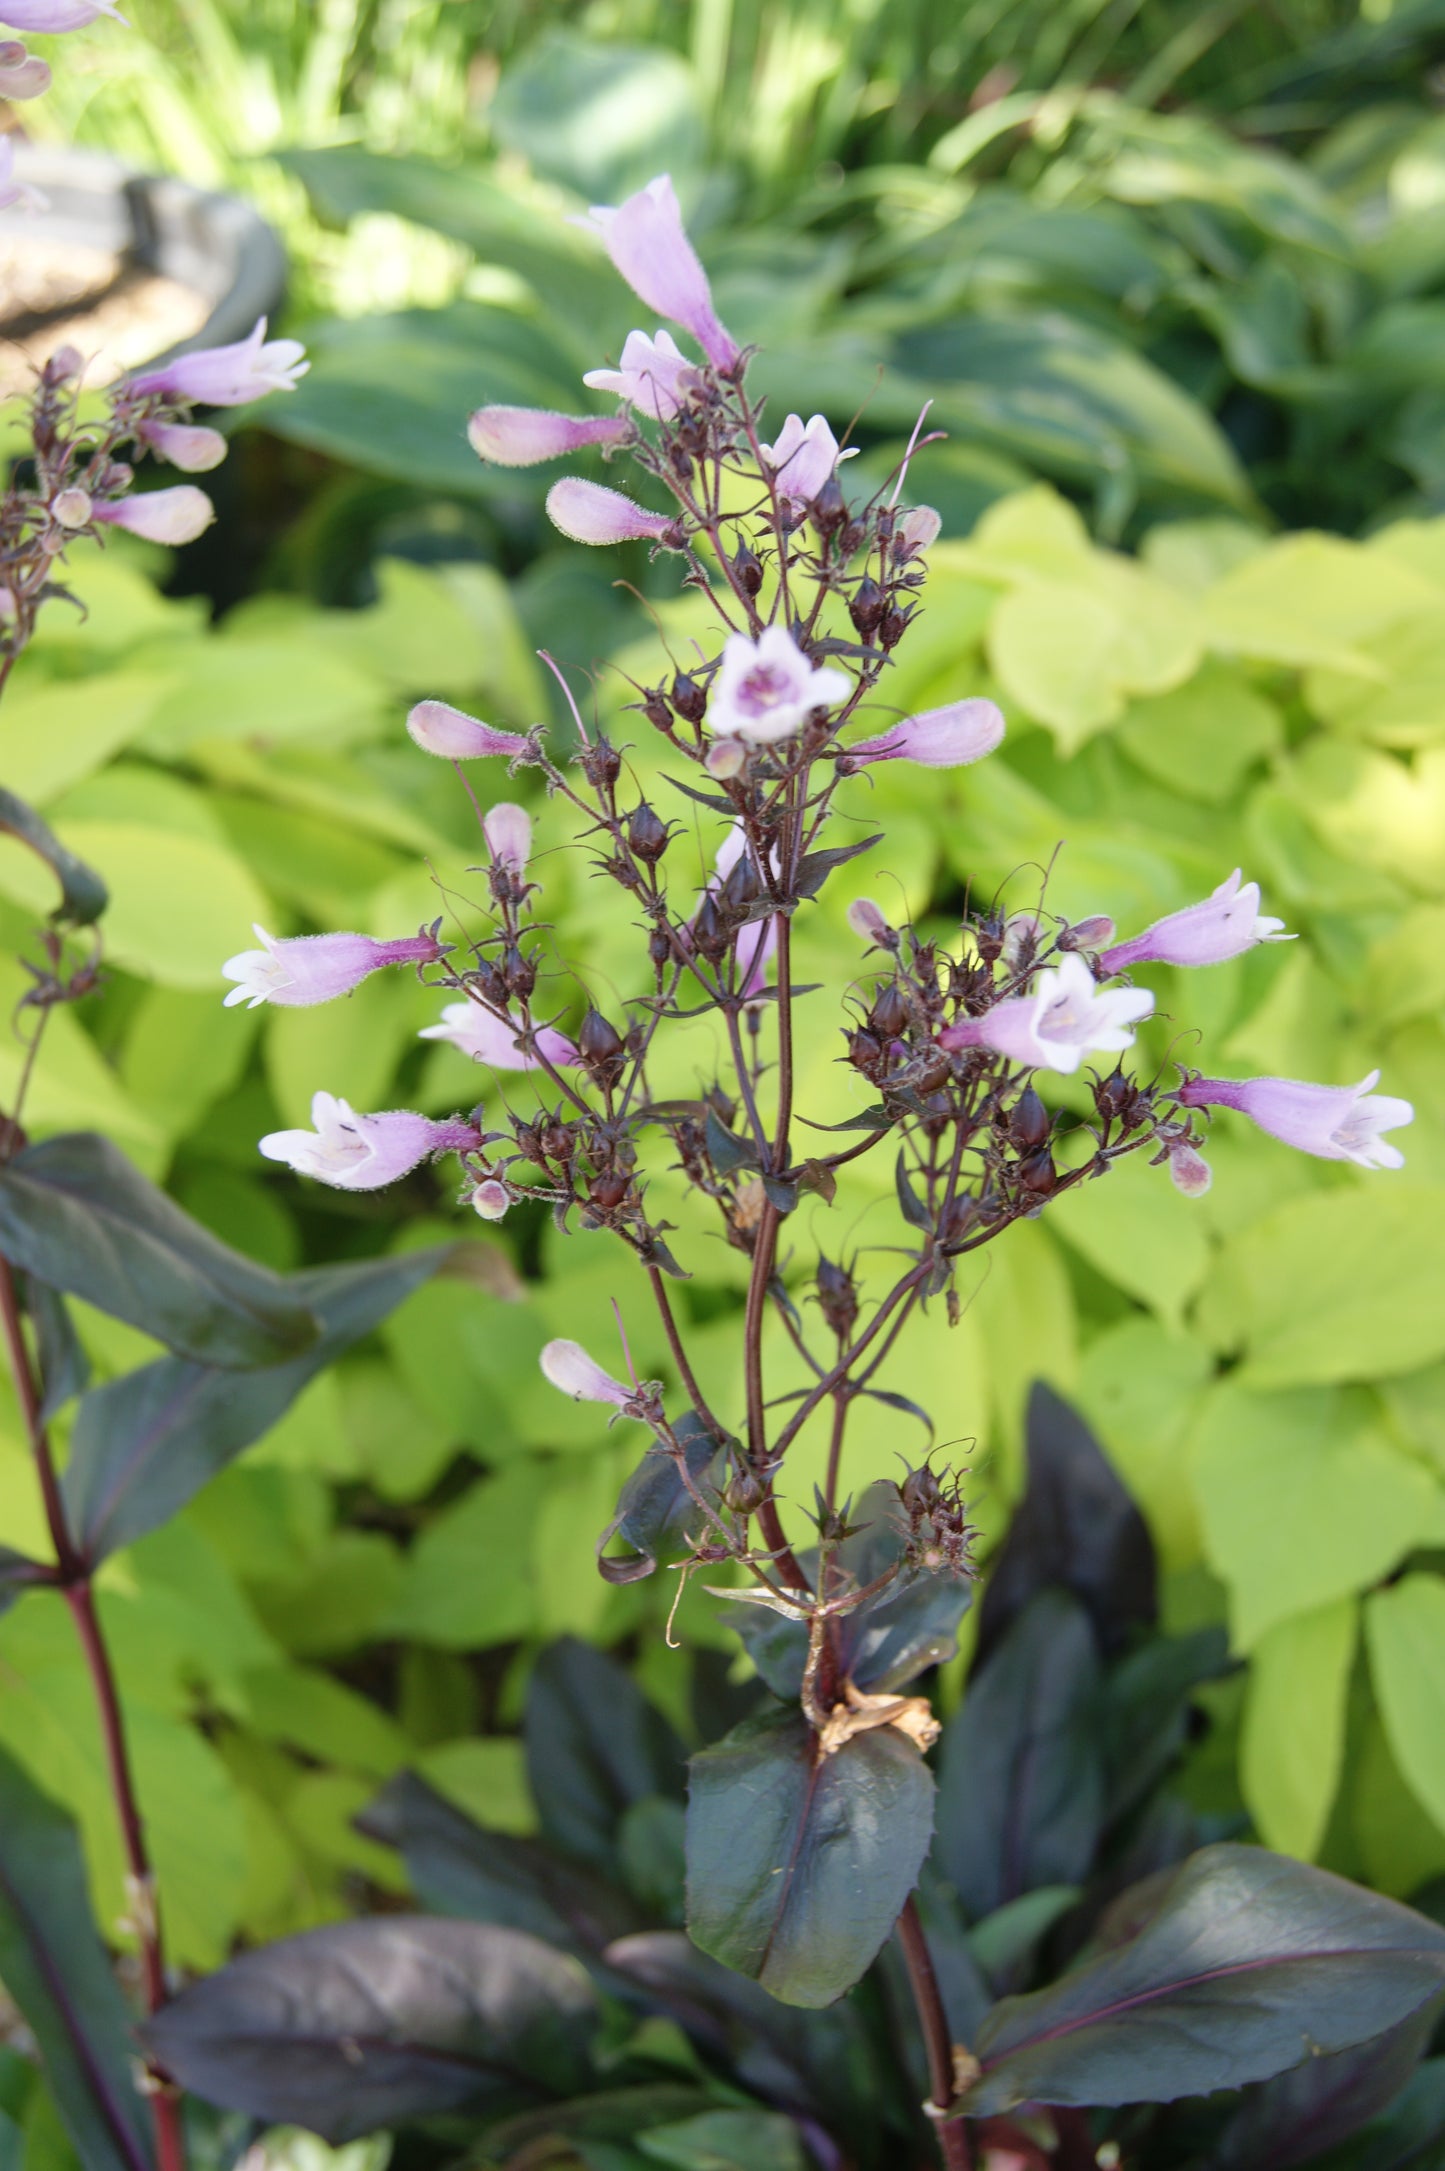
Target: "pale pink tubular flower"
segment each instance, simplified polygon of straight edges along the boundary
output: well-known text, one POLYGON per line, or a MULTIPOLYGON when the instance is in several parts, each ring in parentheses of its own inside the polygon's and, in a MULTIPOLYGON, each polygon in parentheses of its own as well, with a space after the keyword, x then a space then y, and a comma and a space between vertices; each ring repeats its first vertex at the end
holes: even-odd
POLYGON ((17 40, 2 40, 0 44, 0 96, 11 101, 20 101, 40 95, 49 89, 52 79, 50 67, 43 59, 29 54, 23 43, 17 40))
POLYGON ((184 472, 202 472, 212 470, 224 461, 228 450, 227 440, 220 432, 202 425, 191 425, 148 419, 137 423, 135 435, 160 458, 184 472))
POLYGON ((262 316, 244 340, 221 347, 191 351, 129 381, 127 389, 136 396, 156 396, 215 407, 245 404, 279 390, 292 391, 309 366, 302 343, 285 339, 267 341, 267 320, 262 316))
POLYGON ((814 667, 801 653, 788 629, 776 624, 765 629, 756 644, 742 633, 731 634, 725 643, 721 667, 712 689, 706 721, 708 730, 720 739, 734 738, 750 745, 773 744, 795 734, 815 709, 827 709, 844 703, 852 689, 849 679, 836 669, 814 667))
POLYGON ((937 540, 942 528, 942 517, 933 507, 919 506, 908 510, 896 523, 892 548, 895 561, 902 563, 925 552, 937 540))
POLYGON ((525 809, 512 803, 502 802, 492 807, 483 818, 483 833, 493 860, 519 875, 524 872, 531 847, 532 821, 525 809))
POLYGON ((476 1127, 456 1119, 438 1122, 410 1110, 358 1115, 344 1099, 319 1091, 312 1099, 313 1131, 291 1130, 268 1134, 258 1142, 261 1154, 340 1190, 361 1191, 380 1189, 408 1173, 423 1160, 438 1152, 476 1149, 482 1142, 476 1127))
POLYGON ((244 1002, 251 1008, 267 1002, 286 1007, 313 1006, 349 993, 373 972, 387 965, 436 963, 447 953, 433 932, 423 930, 415 936, 384 941, 353 932, 276 939, 256 924, 253 929, 262 947, 232 956, 221 968, 223 976, 238 983, 224 998, 226 1008, 244 1002))
POLYGON ((407 729, 414 742, 427 753, 454 760, 500 756, 515 759, 528 753, 529 741, 522 735, 500 730, 465 713, 440 700, 428 699, 414 705, 407 716, 407 729))
POLYGON ((505 1185, 497 1179, 486 1179, 477 1185, 470 1195, 470 1203, 477 1214, 484 1220, 497 1221, 504 1217, 512 1202, 505 1185))
POLYGON ((618 370, 599 369, 585 373, 582 380, 588 388, 614 395, 653 420, 671 420, 701 381, 699 370, 683 356, 671 334, 660 328, 651 340, 641 329, 630 332, 623 347, 618 370))
POLYGON ((448 1042, 466 1056, 498 1070, 525 1071, 540 1067, 539 1056, 555 1067, 574 1066, 581 1061, 576 1045, 568 1036, 546 1026, 536 1032, 537 1055, 528 1054, 518 1043, 516 1028, 475 1003, 466 1001, 445 1005, 440 1024, 420 1030, 419 1038, 448 1042))
POLYGON ((1408 1125, 1415 1119, 1411 1102, 1372 1091, 1381 1075, 1377 1068, 1356 1085, 1336 1087, 1272 1077, 1235 1081, 1188 1078, 1178 1094, 1181 1104, 1193 1108, 1221 1106, 1240 1111, 1269 1134, 1296 1149, 1325 1159, 1348 1160, 1369 1169, 1397 1169, 1405 1164, 1402 1152, 1380 1136, 1383 1132, 1408 1125))
POLYGON ((119 500, 94 503, 90 516, 96 524, 117 526, 155 543, 176 546, 194 541, 215 519, 214 505, 204 492, 192 485, 180 485, 165 489, 132 495, 119 500))
POLYGON ((1212 1185, 1213 1173, 1209 1165, 1191 1143, 1179 1142, 1169 1149, 1168 1164, 1170 1176, 1176 1188, 1186 1197, 1197 1197, 1205 1195, 1212 1185))
POLYGON ((539 1360, 541 1370, 549 1383, 576 1401, 589 1400, 624 1408, 633 1400, 633 1391, 607 1374, 575 1340, 555 1339, 545 1345, 539 1360))
POLYGON ((87 27, 103 14, 125 24, 126 19, 118 9, 102 0, 0 0, 0 23, 27 33, 60 34, 87 27))
POLYGON ((1120 1052, 1133 1044, 1134 1026, 1152 1013, 1155 998, 1147 989, 1099 989, 1086 962, 1075 953, 1064 953, 1056 967, 1042 970, 1028 995, 1003 1001, 979 1018, 960 1020, 939 1035, 940 1044, 950 1051, 984 1045, 1021 1064, 1072 1075, 1090 1051, 1120 1052))
POLYGON ((524 467, 576 452, 590 445, 621 443, 632 433, 629 423, 622 416, 574 418, 551 411, 495 404, 475 411, 467 422, 468 441, 480 458, 501 466, 524 467))
POLYGON ((774 444, 759 446, 764 460, 774 475, 779 495, 789 502, 806 507, 818 497, 833 474, 840 460, 851 454, 840 454, 838 442, 824 415, 814 414, 805 426, 798 414, 789 412, 774 444))
POLYGON ((683 326, 699 343, 710 360, 719 370, 733 370, 740 358, 740 349, 716 316, 707 277, 685 232, 671 177, 663 174, 625 200, 621 207, 593 207, 585 220, 603 239, 616 269, 649 308, 683 326))
POLYGON ((847 909, 846 920, 851 931, 870 945, 884 947, 894 947, 894 931, 875 902, 867 897, 852 901, 847 909))
POLYGON ((890 730, 845 749, 849 762, 858 763, 903 759, 929 768, 948 768, 970 764, 995 751, 1005 735, 1005 720, 999 708, 987 699, 973 697, 904 718, 890 730))
POLYGON ((1242 884, 1242 872, 1237 868, 1207 899, 1167 915, 1136 936, 1101 953, 1098 961, 1105 974, 1117 973, 1138 964, 1159 963, 1190 967, 1216 964, 1238 956, 1259 944, 1295 939, 1284 932, 1284 921, 1259 913, 1260 891, 1258 883, 1242 884))
POLYGON ((632 540, 646 540, 678 547, 682 536, 674 518, 648 512, 620 492, 576 477, 566 477, 554 484, 547 494, 546 510, 554 525, 571 540, 590 545, 605 546, 632 540))

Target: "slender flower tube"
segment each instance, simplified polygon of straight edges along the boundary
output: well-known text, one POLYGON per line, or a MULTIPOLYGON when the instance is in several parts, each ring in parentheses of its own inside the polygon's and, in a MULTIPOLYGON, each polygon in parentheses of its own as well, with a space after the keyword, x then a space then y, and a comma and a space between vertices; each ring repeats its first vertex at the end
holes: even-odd
POLYGON ((905 718, 888 731, 845 749, 848 762, 857 763, 904 759, 929 768, 948 768, 972 763, 995 751, 1006 733, 1003 714, 992 701, 976 698, 963 700, 905 718))
POLYGON ((1105 974, 1114 974, 1138 964, 1163 963, 1180 966, 1200 966, 1224 962, 1262 943, 1295 939, 1284 932, 1284 921, 1259 914, 1260 892, 1258 883, 1241 884, 1241 870, 1236 869, 1207 899, 1163 917, 1140 934, 1101 953, 1098 961, 1105 974))
POLYGON ((542 1058, 556 1067, 577 1065, 581 1060, 574 1041, 549 1026, 538 1029, 536 1036, 537 1055, 528 1054, 518 1043, 516 1029, 475 1003, 464 1001, 445 1006, 441 1023, 421 1030, 418 1037, 450 1043, 465 1055, 498 1070, 521 1071, 537 1069, 542 1058))
POLYGON ((176 546, 194 541, 215 519, 214 505, 204 492, 192 485, 182 485, 134 495, 113 501, 93 503, 90 517, 96 524, 117 526, 153 542, 176 546))
POLYGON ((496 1179, 487 1179, 477 1185, 470 1195, 470 1202, 475 1212, 484 1220, 497 1221, 503 1218, 512 1202, 505 1185, 496 1179))
POLYGON ((617 207, 594 206, 580 224, 590 225, 603 239, 616 269, 649 308, 683 326, 700 344, 711 362, 722 371, 733 370, 740 358, 740 350, 715 314, 708 279, 686 234, 671 178, 662 174, 617 207))
POLYGON ((630 332, 623 347, 618 370, 598 369, 584 374, 582 381, 588 388, 612 394, 654 420, 671 420, 702 380, 699 370, 683 356, 671 334, 660 328, 651 340, 641 329, 630 332))
POLYGON ((156 396, 217 407, 245 404, 278 390, 292 390, 309 368, 303 344, 293 340, 266 340, 267 320, 262 316, 246 339, 221 347, 188 352, 151 371, 129 380, 128 391, 139 396, 156 396))
POLYGON ((27 33, 60 34, 87 27, 103 14, 124 24, 126 19, 117 8, 101 0, 0 0, 0 23, 27 33))
POLYGON ((720 739, 732 738, 751 745, 773 744, 795 734, 815 709, 827 709, 844 703, 852 689, 849 679, 838 670, 814 667, 801 653, 787 628, 776 625, 766 628, 756 643, 743 634, 731 634, 724 645, 722 664, 713 687, 706 720, 708 730, 720 739))
POLYGON ((539 1360, 541 1370, 549 1383, 575 1400, 592 1400, 623 1408, 633 1400, 633 1391, 607 1374, 575 1340, 555 1339, 545 1345, 539 1360))
POLYGON ((814 414, 805 426, 797 413, 789 413, 774 444, 759 446, 764 460, 774 476, 779 495, 790 503, 802 507, 812 504, 831 478, 841 458, 851 456, 840 452, 838 442, 824 415, 814 414))
POLYGON ((939 1034, 940 1045, 952 1051, 984 1045, 1022 1064, 1072 1075, 1090 1051, 1120 1051, 1132 1045, 1135 1025, 1151 1014, 1155 1002, 1151 991, 1136 989, 1100 990, 1087 964, 1075 953, 1064 953, 1056 967, 1041 971, 1030 994, 1001 1002, 980 1018, 960 1020, 939 1034))
POLYGON ((383 942, 358 933, 336 933, 280 939, 273 938, 258 924, 253 929, 262 947, 232 956, 221 968, 223 976, 238 983, 224 998, 225 1008, 244 1002, 251 1008, 267 1002, 286 1007, 313 1006, 349 993, 374 971, 392 964, 436 962, 447 953, 433 931, 383 942))
POLYGON ((227 439, 219 432, 206 426, 171 423, 152 419, 141 421, 136 427, 136 438, 147 444, 158 457, 185 472, 202 472, 212 470, 224 461, 228 450, 227 439))
POLYGON ((506 467, 524 467, 573 453, 593 444, 617 444, 627 439, 632 429, 626 418, 617 416, 577 418, 550 411, 495 404, 478 410, 468 419, 468 440, 480 458, 506 467))
POLYGON ((1349 1161, 1369 1169, 1395 1169, 1404 1165, 1403 1153, 1380 1136, 1383 1132, 1408 1125, 1415 1119, 1411 1102, 1372 1091, 1381 1074, 1377 1068, 1356 1085, 1336 1087, 1272 1077, 1235 1081, 1188 1078, 1177 1096, 1182 1105, 1193 1108, 1220 1106, 1238 1110, 1279 1141, 1320 1158, 1349 1161))
POLYGON ((407 729, 415 744, 433 755, 454 760, 499 756, 515 759, 528 753, 529 743, 525 736, 500 730, 470 716, 440 700, 428 699, 414 705, 407 717, 407 729))
POLYGON ((526 810, 515 804, 503 802, 492 807, 483 818, 483 831, 487 845, 494 861, 519 875, 524 872, 530 852, 532 829, 532 821, 526 810))
POLYGON ((20 101, 40 95, 49 89, 52 79, 50 67, 43 59, 29 54, 23 43, 17 40, 2 40, 0 44, 0 96, 11 101, 20 101))
POLYGON ((618 491, 575 477, 565 477, 550 488, 545 508, 554 525, 572 540, 589 545, 606 546, 630 540, 647 540, 679 547, 682 535, 674 518, 648 512, 618 491))
POLYGON ((476 1127, 459 1120, 437 1122, 410 1110, 358 1115, 345 1100, 319 1091, 312 1099, 313 1131, 291 1130, 265 1135, 258 1144, 262 1155, 341 1190, 372 1191, 394 1182, 434 1153, 474 1149, 482 1143, 476 1127))

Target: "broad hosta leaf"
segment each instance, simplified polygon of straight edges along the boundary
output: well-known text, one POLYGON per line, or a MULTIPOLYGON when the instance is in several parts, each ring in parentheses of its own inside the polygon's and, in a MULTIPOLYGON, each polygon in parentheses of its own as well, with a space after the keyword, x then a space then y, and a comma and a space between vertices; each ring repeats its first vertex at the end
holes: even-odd
MULTIPOLYGON (((658 1444, 648 1450, 618 1496, 617 1514, 598 1540, 598 1566, 605 1580, 614 1584, 640 1580, 654 1572, 660 1560, 679 1557, 687 1550, 685 1533, 705 1528, 704 1517, 673 1456, 658 1444), (606 1556, 603 1549, 617 1537, 631 1550, 622 1556, 606 1556)), ((689 1477, 704 1497, 717 1496, 712 1467, 719 1459, 718 1443, 691 1410, 673 1428, 683 1447, 689 1477)))
POLYGON ((1105 1656, 1122 1649, 1136 1629, 1153 1621, 1156 1611, 1156 1565, 1147 1526, 1083 1418, 1041 1380, 1032 1386, 1026 1416, 1028 1487, 992 1565, 979 1621, 980 1661, 1030 1600, 1049 1585, 1070 1590, 1088 1611, 1105 1656))
POLYGON ((1211 2150, 1208 2171, 1288 2171, 1291 2166, 1316 2163, 1322 2144, 1339 2144, 1387 2108, 1404 2089, 1429 2043, 1436 2017, 1435 2007, 1428 2006, 1379 2038, 1333 2055, 1307 2058, 1303 2063, 1250 2089, 1211 2150))
POLYGON ((148 2120, 133 2081, 134 2044, 120 1992, 91 1915, 82 1853, 71 1821, 6 1754, 0 1753, 0 1977, 36 2039, 64 2126, 85 2171, 148 2171, 148 2120))
POLYGON ((1419 1571, 1369 1598, 1365 1610, 1365 1625, 1372 1677, 1391 1751, 1407 1783, 1438 1826, 1445 1828, 1445 1684, 1442 1680, 1442 1652, 1445 1648, 1445 1580, 1419 1571))
POLYGON ((589 2076, 588 2047, 597 2016, 596 1999, 579 1964, 524 1934, 475 1923, 395 1916, 337 1924, 251 1951, 184 1991, 149 2024, 147 2040, 181 2085, 208 2101, 274 2123, 296 2123, 336 2144, 410 2118, 580 2090, 589 2076))
POLYGON ((701 1948, 788 2003, 811 2007, 830 2004, 856 1981, 879 1951, 918 1876, 932 1829, 933 1779, 914 1746, 891 1728, 857 1736, 831 1757, 816 1754, 817 1738, 800 1712, 773 1710, 748 1721, 691 1760, 687 1840, 689 1934, 701 1948))
POLYGON ((1080 1967, 1040 1993, 1002 2001, 974 2045, 983 2072, 964 2100, 971 2115, 1000 2112, 1032 2099, 1067 2106, 1162 2101, 1268 2079, 1314 2056, 1349 2049, 1395 2028, 1435 1997, 1445 1982, 1445 1930, 1412 1911, 1312 1867, 1247 1846, 1215 1845, 1192 1856, 1143 1930, 1128 1945, 1080 1967))
POLYGON ((1103 1819, 1105 1778, 1098 1706, 1100 1667, 1088 1615, 1068 1593, 1050 1589, 1035 1597, 969 1684, 962 1706, 946 1727, 941 1746, 935 1861, 975 1922, 1035 1887, 1081 1884, 1090 1866, 1103 1819))
MULTIPOLYGON (((886 1693, 902 1688, 924 1669, 948 1658, 956 1647, 958 1625, 972 1598, 972 1586, 966 1579, 922 1574, 900 1582, 839 1620, 839 1672, 865 1692, 886 1693)), ((897 1561, 901 1549, 896 1486, 883 1482, 870 1486, 850 1516, 856 1530, 833 1555, 832 1591, 841 1589, 843 1572, 864 1587, 897 1561)), ((807 1653, 806 1627, 762 1608, 737 1606, 728 1615, 765 1683, 784 1701, 794 1701, 800 1694, 807 1653)), ((815 1578, 818 1552, 810 1548, 801 1558, 806 1574, 815 1578)))
POLYGON ((92 1134, 75 1132, 27 1148, 0 1171, 0 1243, 13 1261, 50 1286, 81 1297, 194 1360, 227 1368, 275 1363, 310 1347, 321 1330, 311 1313, 278 1276, 229 1249, 143 1177, 108 1141, 92 1134))
POLYGON ((364 1833, 399 1849, 414 1892, 435 1910, 522 1931, 568 1950, 594 1951, 637 1926, 636 1913, 618 1889, 554 1855, 538 1842, 482 1828, 411 1771, 393 1778, 357 1821, 364 1833))
POLYGON ((39 815, 14 794, 0 787, 0 832, 14 836, 48 864, 61 887, 61 902, 53 917, 82 925, 92 923, 104 913, 108 902, 108 891, 102 878, 62 845, 39 815))
POLYGON ((80 1403, 63 1485, 73 1531, 88 1560, 96 1561, 157 1527, 180 1509, 217 1471, 272 1427, 312 1379, 439 1269, 449 1255, 446 1246, 363 1264, 310 1270, 277 1281, 281 1296, 321 1323, 320 1336, 302 1356, 242 1374, 177 1358, 163 1359, 91 1391, 80 1403))
POLYGON ((566 1854, 608 1873, 616 1869, 616 1830, 625 1809, 650 1795, 681 1794, 684 1750, 673 1730, 620 1666, 596 1649, 566 1637, 543 1652, 529 1682, 524 1726, 529 1777, 544 1837, 566 1854))

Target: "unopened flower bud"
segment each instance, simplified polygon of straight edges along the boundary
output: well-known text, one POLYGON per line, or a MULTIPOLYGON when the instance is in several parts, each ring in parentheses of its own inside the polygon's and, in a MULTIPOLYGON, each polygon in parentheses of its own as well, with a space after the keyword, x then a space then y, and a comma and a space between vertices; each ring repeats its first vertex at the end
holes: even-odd
POLYGON ((504 869, 519 877, 525 870, 531 846, 532 822, 526 810, 516 804, 504 802, 490 808, 483 820, 483 831, 488 849, 497 868, 504 869))
POLYGON ((416 744, 429 753, 452 760, 500 756, 516 758, 528 752, 528 741, 523 735, 499 730, 460 711, 442 701, 431 699, 416 704, 407 715, 407 731, 416 744))
POLYGON ((630 851, 647 865, 655 865, 667 851, 671 833, 667 825, 647 802, 643 801, 632 812, 628 820, 627 837, 630 851))
POLYGON ((633 1399, 632 1390, 608 1375, 577 1342, 567 1339, 556 1339, 546 1344, 540 1356, 540 1368, 550 1384, 577 1400, 594 1400, 622 1408, 633 1399))
POLYGON ((578 1048, 583 1064, 597 1083, 608 1089, 616 1085, 623 1071, 625 1059, 624 1042, 609 1021, 593 1005, 584 1017, 578 1036, 578 1048))
POLYGON ((763 582, 763 568, 761 562, 744 539, 739 544, 733 563, 734 572, 740 586, 747 595, 756 596, 760 590, 763 582))
POLYGON ((883 1067, 885 1055, 884 1045, 872 1032, 861 1028, 846 1036, 848 1060, 866 1077, 875 1079, 883 1067))
POLYGON ((621 443, 632 433, 629 421, 621 416, 576 418, 549 411, 499 405, 482 408, 471 416, 466 430, 470 444, 481 459, 506 467, 525 467, 579 451, 588 445, 621 443))
POLYGON ((679 672, 674 677, 671 695, 672 706, 679 716, 694 724, 701 723, 706 714, 708 702, 707 688, 689 673, 679 672))
POLYGON ((502 969, 503 983, 509 995, 528 998, 536 988, 536 966, 533 957, 521 951, 519 947, 512 945, 506 951, 502 969))
POLYGON ((744 914, 761 895, 761 886, 750 854, 744 851, 739 856, 729 870, 723 883, 721 893, 723 903, 730 913, 744 914))
POLYGON ((589 783, 596 789, 605 790, 615 784, 621 772, 622 758, 616 747, 604 736, 600 736, 596 741, 582 748, 577 755, 577 761, 589 783))
POLYGON ((867 575, 860 583, 849 604, 849 614, 855 628, 863 639, 868 640, 880 624, 887 606, 884 592, 872 575, 867 575))
POLYGON ((892 607, 884 613, 879 623, 876 636, 879 645, 886 651, 891 651, 901 640, 911 619, 911 612, 892 607))
POLYGON ((52 501, 50 509, 53 517, 63 528, 74 530, 82 528, 92 520, 94 508, 91 497, 84 489, 73 486, 60 491, 52 501))
POLYGON ((631 540, 644 540, 674 548, 682 548, 684 535, 673 517, 647 512, 619 491, 575 477, 567 477, 553 485, 546 498, 547 515, 562 534, 575 542, 602 547, 631 540))
POLYGON ((761 1482, 752 1470, 745 1468, 736 1472, 729 1482, 724 1493, 725 1503, 733 1513, 743 1516, 752 1515, 761 1506, 764 1496, 764 1489, 761 1482))
POLYGON ((193 485, 181 485, 93 505, 91 518, 99 523, 121 527, 150 541, 171 546, 186 544, 196 539, 215 518, 214 507, 206 494, 193 485))
POLYGON ((836 474, 831 474, 813 500, 810 509, 812 521, 820 533, 826 536, 834 532, 845 523, 848 517, 847 508, 836 474))
POLYGON ((863 898, 850 903, 846 915, 847 924, 855 934, 870 944, 891 949, 896 947, 896 934, 884 917, 879 907, 871 899, 863 898))
POLYGON ((721 780, 729 779, 739 774, 747 760, 748 748, 742 740, 731 737, 715 738, 709 745, 703 763, 710 775, 721 780))
POLYGON ((672 723, 672 714, 661 688, 647 689, 640 708, 648 722, 661 731, 670 732, 672 723))
POLYGON ((870 1030, 885 1042, 895 1039, 905 1031, 909 1021, 909 1014, 907 1004, 897 983, 889 982, 877 992, 870 1011, 868 1021, 870 1030))
POLYGON ((854 1278, 846 1267, 832 1262, 820 1253, 815 1281, 819 1306, 829 1327, 840 1341, 847 1340, 859 1315, 859 1302, 854 1278))
POLYGON ((48 386, 53 387, 68 382, 82 373, 85 366, 85 358, 76 347, 67 343, 56 349, 44 366, 41 380, 48 386))
POLYGON ((940 534, 942 525, 941 516, 933 507, 920 506, 910 510, 899 519, 895 527, 892 550, 895 562, 901 564, 928 549, 940 534))
POLYGON ((1108 915, 1097 914, 1075 923, 1064 932, 1060 939, 1067 948, 1095 951, 1101 949, 1111 941, 1115 931, 1115 923, 1108 915))
POLYGON ((511 1201, 505 1185, 496 1179, 488 1179, 478 1184, 471 1193, 470 1202, 475 1212, 484 1220, 497 1221, 504 1217, 509 1208, 511 1201))
POLYGON ((694 949, 709 963, 716 964, 727 954, 730 938, 717 899, 712 891, 707 891, 702 898, 691 922, 691 938, 694 949))
POLYGON ((1030 1084, 1015 1102, 1009 1118, 1010 1135, 1019 1149, 1030 1150, 1042 1146, 1048 1138, 1051 1130, 1051 1119, 1047 1108, 1034 1088, 1030 1084))
POLYGON ((1184 1140, 1170 1147, 1168 1161, 1170 1176, 1176 1188, 1185 1196, 1191 1198, 1202 1196, 1210 1189, 1212 1182, 1212 1169, 1193 1145, 1184 1140))
POLYGON ((1057 1174, 1052 1155, 1046 1146, 1024 1156, 1018 1164, 1017 1175, 1020 1184, 1025 1190, 1044 1197, 1056 1187, 1057 1174))

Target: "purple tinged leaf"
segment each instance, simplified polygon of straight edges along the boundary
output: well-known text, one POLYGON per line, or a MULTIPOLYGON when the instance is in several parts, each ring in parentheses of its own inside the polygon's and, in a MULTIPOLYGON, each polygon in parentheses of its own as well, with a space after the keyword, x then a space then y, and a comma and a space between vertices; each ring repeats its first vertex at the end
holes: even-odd
POLYGON ((529 1681, 524 1723, 528 1775, 544 1838, 567 1856, 612 1876, 617 1872, 617 1831, 625 1809, 649 1795, 681 1795, 684 1748, 665 1719, 642 1695, 628 1672, 597 1649, 566 1637, 543 1651, 529 1681))
POLYGON ((1291 2171, 1291 2167, 1314 2163, 1322 2145, 1342 2142, 1390 2106, 1413 2076, 1433 2033, 1439 2008, 1432 2002, 1395 2028, 1356 2047, 1309 2060, 1249 2089, 1211 2149, 1210 2171, 1291 2171))
POLYGON ((1437 2057, 1422 2064, 1389 2109, 1353 2136, 1309 2160, 1309 2171, 1438 2171, 1445 2158, 1445 2057, 1437 2057))
POLYGON ((17 796, 0 787, 0 831, 14 836, 49 864, 61 887, 61 902, 51 917, 83 926, 98 920, 107 908, 109 897, 104 880, 64 847, 40 816, 17 796))
MULTIPOLYGON (((606 1582, 618 1584, 642 1580, 653 1573, 661 1560, 681 1557, 686 1548, 685 1533, 702 1528, 705 1519, 671 1452, 658 1443, 649 1448, 622 1488, 615 1517, 598 1539, 598 1568, 606 1582), (622 1556, 607 1557, 603 1549, 617 1537, 631 1550, 622 1556)), ((718 1480, 727 1468, 718 1444, 691 1410, 674 1426, 694 1488, 716 1501, 718 1480)))
POLYGON ((1445 1930, 1401 1905, 1314 1867, 1255 1848, 1225 1844, 1204 1848, 1179 1870, 1162 1903, 1135 1938, 1031 1996, 1003 2000, 973 2045, 983 2071, 964 2100, 969 2116, 994 2115, 1031 2100, 1064 2106, 1159 2102, 1264 2080, 1316 2057, 1350 2049, 1395 2028, 1431 2001, 1445 1985, 1445 1930))

